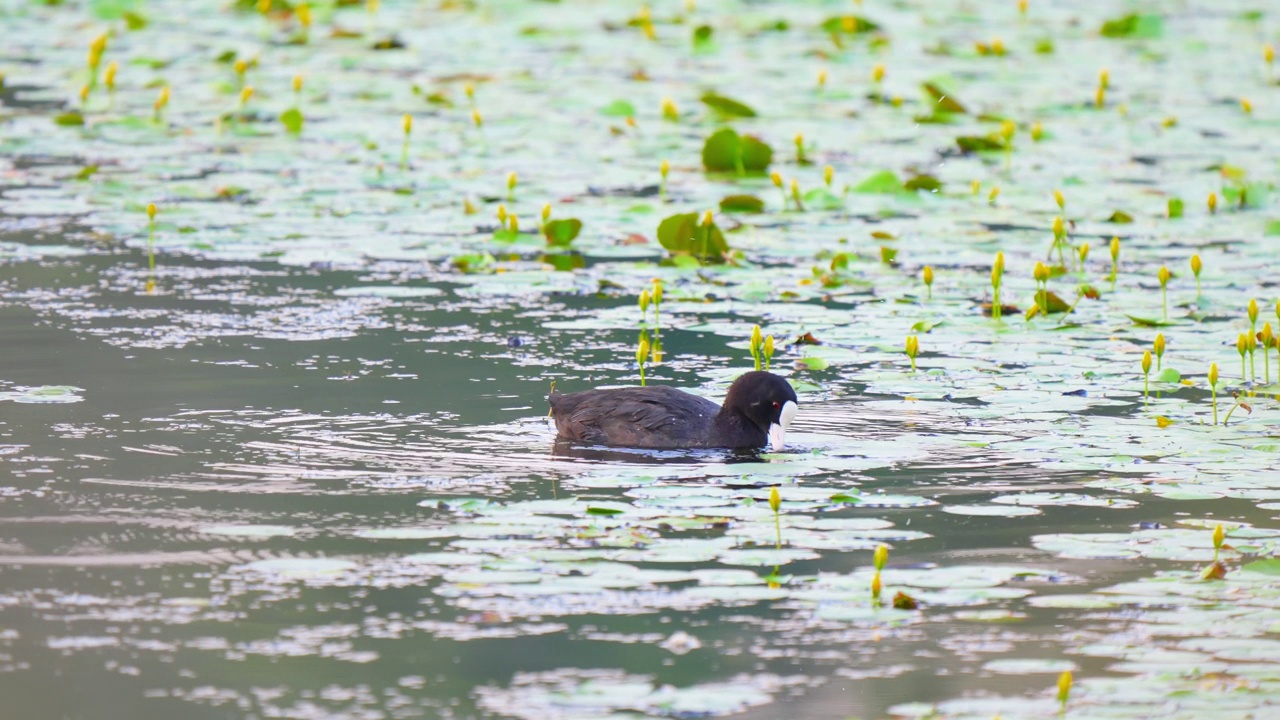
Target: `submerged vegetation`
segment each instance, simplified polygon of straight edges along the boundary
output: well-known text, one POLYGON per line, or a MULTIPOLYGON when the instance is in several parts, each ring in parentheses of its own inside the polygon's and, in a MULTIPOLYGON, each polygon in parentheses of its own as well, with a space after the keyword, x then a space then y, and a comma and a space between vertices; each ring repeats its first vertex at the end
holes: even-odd
POLYGON ((73 422, 55 414, 110 392, 94 373, 0 380, 0 451, 22 475, 0 493, 30 518, 98 510, 120 525, 154 504, 172 503, 138 526, 186 535, 159 561, 132 559, 134 537, 93 530, 49 556, 44 535, 0 537, 10 564, 78 568, 115 541, 146 582, 104 572, 95 596, 33 580, 0 608, 29 624, 0 632, 0 658, 23 654, 17 643, 104 655, 114 677, 149 653, 216 670, 158 680, 177 709, 277 702, 263 716, 467 704, 465 713, 523 717, 721 717, 772 703, 815 703, 796 714, 817 717, 856 710, 870 718, 1195 716, 1274 705, 1280 695, 1274 630, 1280 498, 1280 341, 1265 309, 1280 307, 1273 270, 1280 229, 1274 139, 1279 122, 1275 11, 1217 4, 872 3, 667 2, 232 2, 197 10, 176 2, 91 1, 0 6, 7 37, 0 67, 0 307, 148 367, 155 392, 130 413, 103 406, 73 422), (551 378, 567 385, 676 383, 716 394, 748 367, 787 374, 802 402, 788 450, 749 458, 692 454, 547 457, 550 438, 533 399, 551 378), (300 672, 255 682, 215 664, 261 656, 300 672), (178 365, 241 372, 249 389, 201 396, 206 374, 173 371, 178 365), (505 675, 457 674, 488 661, 469 639, 502 645, 505 675), (155 464, 96 464, 126 445, 155 464), (837 704, 804 690, 837 680, 850 688, 837 704), (342 679, 379 657, 395 676, 342 679), (212 637, 233 613, 253 639, 212 637), (456 644, 426 660, 403 647, 424 641, 456 644), (279 614, 292 606, 326 609, 289 625, 279 614), (611 658, 619 644, 661 654, 611 658), (224 492, 251 502, 208 510, 224 492), (297 513, 270 498, 302 496, 297 513), (962 659, 938 659, 938 640, 962 659))

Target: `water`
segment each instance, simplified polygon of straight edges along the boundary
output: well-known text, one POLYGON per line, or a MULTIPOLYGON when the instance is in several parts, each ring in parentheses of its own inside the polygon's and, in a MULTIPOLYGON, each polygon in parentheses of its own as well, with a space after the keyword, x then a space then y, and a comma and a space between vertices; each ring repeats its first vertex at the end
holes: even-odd
POLYGON ((1166 7, 1157 37, 1099 38, 1100 23, 1129 11, 1111 2, 951 8, 916 3, 861 8, 882 30, 833 38, 818 27, 848 6, 729 2, 654 6, 656 41, 645 40, 633 7, 580 3, 386 4, 377 16, 319 5, 309 44, 297 44, 297 17, 147 3, 144 28, 126 31, 125 4, 0 6, 12 42, 0 58, 0 622, 0 689, 14 717, 171 718, 1057 717, 1060 672, 1075 676, 1066 717, 1262 717, 1280 696, 1276 575, 1280 498, 1271 349, 1241 368, 1234 344, 1273 315, 1274 165, 1263 151, 1275 131, 1269 71, 1240 50, 1270 38, 1267 15, 1220 2, 1166 7), (636 334, 660 330, 663 354, 647 378, 716 398, 750 363, 747 340, 755 323, 778 340, 773 366, 797 386, 801 410, 785 453, 585 448, 556 443, 544 400, 553 380, 562 391, 637 383, 636 334), (661 219, 755 193, 766 213, 716 213, 734 262, 695 269, 657 243, 661 219), (772 144, 774 169, 799 183, 807 211, 788 210, 769 179, 703 173, 702 140, 726 123, 772 144), (1074 312, 1024 320, 1057 213, 1069 221, 1068 253, 1093 252, 1054 271, 1050 286, 1074 312), (89 41, 110 27, 105 59, 120 62, 119 88, 75 102, 89 41), (570 252, 550 248, 535 230, 543 205, 584 225, 570 252), (959 154, 955 138, 996 134, 1004 116, 1017 121, 1013 153, 959 154), (983 315, 996 250, 1009 257, 1001 299, 1018 307, 999 323, 983 315), (725 121, 698 102, 708 87, 755 106, 760 118, 725 121), (935 99, 915 100, 924 81, 946 83, 970 112, 938 118, 935 99), (870 599, 873 550, 890 546, 882 607, 870 599), (1159 332, 1169 340, 1146 394, 1139 360, 1159 332), (239 110, 232 58, 251 59, 252 101, 239 110), (635 302, 657 277, 666 291, 659 321, 635 302), (277 114, 297 104, 308 119, 299 138, 286 133, 277 114), (940 192, 904 192, 899 182, 926 173, 944 184, 940 192), (498 204, 521 219, 517 238, 498 234, 498 204), (1092 107, 1099 64, 1112 80, 1103 108, 1092 107), (1010 57, 968 51, 999 32, 1010 57), (151 108, 162 82, 174 90, 161 122, 151 108), (712 25, 713 44, 690 45, 693 26, 712 25), (790 141, 800 130, 813 165, 797 161, 790 141), (918 371, 902 352, 907 335, 919 337, 918 371), (900 590, 920 601, 917 611, 888 607, 900 590), (395 28, 404 50, 369 50, 395 28), (660 119, 662 96, 680 106, 678 123, 660 119), (656 188, 661 160, 672 161, 665 197, 656 188), (402 168, 404 112, 416 119, 402 168), (1200 284, 1185 269, 1192 253, 1205 261, 1200 284), (1115 284, 1107 246, 1123 238, 1115 284), (1185 217, 1166 218, 1169 198, 1185 199, 1185 217), (889 68, 881 89, 868 80, 875 61, 889 68), (1217 556, 1227 578, 1200 579, 1217 556), (1211 394, 1205 375, 1213 362, 1223 378, 1211 394), (1156 276, 1172 267, 1166 303, 1156 276), (144 209, 160 206, 153 239, 144 209), (80 107, 84 126, 57 117, 80 107))

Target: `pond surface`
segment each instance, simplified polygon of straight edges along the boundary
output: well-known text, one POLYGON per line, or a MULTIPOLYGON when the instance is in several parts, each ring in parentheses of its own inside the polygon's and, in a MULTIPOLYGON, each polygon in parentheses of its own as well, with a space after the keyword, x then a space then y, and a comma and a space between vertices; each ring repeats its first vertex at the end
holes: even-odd
POLYGON ((0 447, 0 692, 14 717, 230 718, 1058 717, 1060 674, 1073 673, 1066 717, 1265 718, 1280 701, 1280 434, 1276 248, 1280 72, 1265 59, 1280 19, 1265 3, 983 3, 585 2, 314 4, 308 28, 280 1, 264 17, 247 1, 192 12, 185 2, 0 3, 0 447), (646 379, 716 398, 751 362, 753 325, 776 339, 771 365, 797 387, 801 408, 784 453, 635 451, 556 444, 545 393, 638 383, 637 333, 662 342, 645 367, 646 379), (769 166, 705 172, 704 141, 723 126, 772 146, 769 166), (709 251, 657 231, 669 215, 710 211, 727 248, 709 251), (873 551, 888 546, 881 604, 872 601, 873 551), (1002 318, 991 318, 995 253, 1003 252, 1002 318), (581 220, 580 235, 539 230, 547 203, 551 220, 581 220), (1142 359, 1160 333, 1165 345, 1144 383, 1142 359), (109 33, 86 98, 92 42, 109 33), (664 291, 659 310, 636 305, 657 279, 664 291), (917 610, 891 606, 899 591, 919 601, 917 610), (1202 579, 1221 560, 1225 578, 1202 579))

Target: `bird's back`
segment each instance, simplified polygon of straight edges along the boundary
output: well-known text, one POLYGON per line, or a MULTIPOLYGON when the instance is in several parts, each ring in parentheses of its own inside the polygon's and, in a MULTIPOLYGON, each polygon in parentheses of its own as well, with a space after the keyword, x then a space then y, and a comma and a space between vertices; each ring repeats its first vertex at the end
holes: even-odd
POLYGON ((645 448, 681 448, 714 446, 716 437, 713 420, 720 409, 716 404, 703 398, 666 386, 593 390, 567 394, 552 393, 549 399, 559 436, 568 439, 604 445, 645 448))

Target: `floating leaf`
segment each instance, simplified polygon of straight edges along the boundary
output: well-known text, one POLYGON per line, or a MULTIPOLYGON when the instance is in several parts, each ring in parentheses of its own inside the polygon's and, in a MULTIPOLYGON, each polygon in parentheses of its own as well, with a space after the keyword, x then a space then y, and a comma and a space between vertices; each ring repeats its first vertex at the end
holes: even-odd
POLYGON ((1167 217, 1170 219, 1182 218, 1184 211, 1184 201, 1179 198, 1169 198, 1167 205, 1167 217))
POLYGON ((740 174, 747 173, 764 173, 772 162, 772 148, 752 136, 741 136, 731 128, 722 128, 714 133, 706 140, 702 153, 702 160, 705 168, 709 171, 736 172, 740 174))
POLYGON ((719 208, 723 212, 759 213, 764 211, 765 205, 764 201, 755 195, 745 194, 727 196, 720 201, 719 208))
POLYGON ((1108 218, 1106 222, 1118 224, 1128 224, 1133 222, 1133 218, 1130 214, 1120 210, 1116 210, 1108 218))
POLYGON ((967 152, 978 152, 1001 151, 1005 150, 1006 146, 1004 141, 997 136, 960 136, 956 138, 956 142, 962 151, 967 152))
POLYGON ((671 216, 665 219, 659 224, 657 232, 659 243, 673 255, 693 258, 704 263, 710 261, 722 261, 729 251, 728 245, 721 230, 713 222, 709 226, 702 223, 699 213, 686 213, 671 216))
POLYGON ((953 94, 945 92, 936 82, 925 82, 922 87, 932 102, 933 112, 964 114, 968 111, 963 104, 955 98, 953 94))
POLYGON ((54 117, 54 121, 57 125, 64 126, 84 126, 84 118, 81 112, 75 110, 59 114, 54 117))
POLYGON ((932 193, 940 191, 942 187, 942 182, 932 175, 918 175, 905 182, 903 186, 906 190, 917 191, 921 190, 932 193))
POLYGON ((301 133, 304 122, 304 118, 300 110, 296 108, 291 108, 280 114, 280 120, 287 130, 289 132, 296 135, 301 133))
POLYGON ((1099 32, 1103 37, 1116 38, 1156 38, 1161 36, 1163 32, 1163 20, 1161 16, 1149 14, 1132 14, 1104 22, 1099 32))
POLYGON ((804 206, 827 210, 835 210, 844 207, 844 200, 840 196, 833 193, 825 187, 818 187, 803 194, 804 206))
POLYGON ((894 194, 904 192, 905 188, 894 172, 887 170, 881 170, 868 177, 851 189, 855 192, 871 194, 894 194))
POLYGON ((1171 383, 1179 383, 1182 379, 1180 372, 1172 368, 1166 368, 1159 372, 1154 379, 1156 382, 1171 383))
POLYGON ((615 100, 601 109, 600 113, 605 116, 612 117, 634 117, 636 114, 636 110, 633 104, 624 100, 615 100))
POLYGON ((600 507, 587 507, 586 514, 591 515, 612 516, 622 514, 622 510, 614 508, 600 507))
POLYGON ((757 117, 756 110, 741 102, 713 92, 706 92, 701 96, 700 100, 719 115, 729 118, 757 117))
POLYGON ((1126 314, 1127 317, 1137 325, 1148 327, 1164 327, 1173 325, 1175 323, 1158 319, 1147 318, 1126 314))
POLYGON ((1267 236, 1280 236, 1280 220, 1271 220, 1265 225, 1264 234, 1267 236))
POLYGON ((544 233, 548 245, 554 247, 568 247, 579 234, 583 226, 582 220, 575 218, 549 220, 544 226, 544 233))
POLYGON ((821 24, 822 30, 828 34, 858 34, 872 32, 881 28, 878 24, 863 17, 852 15, 830 17, 821 24))

